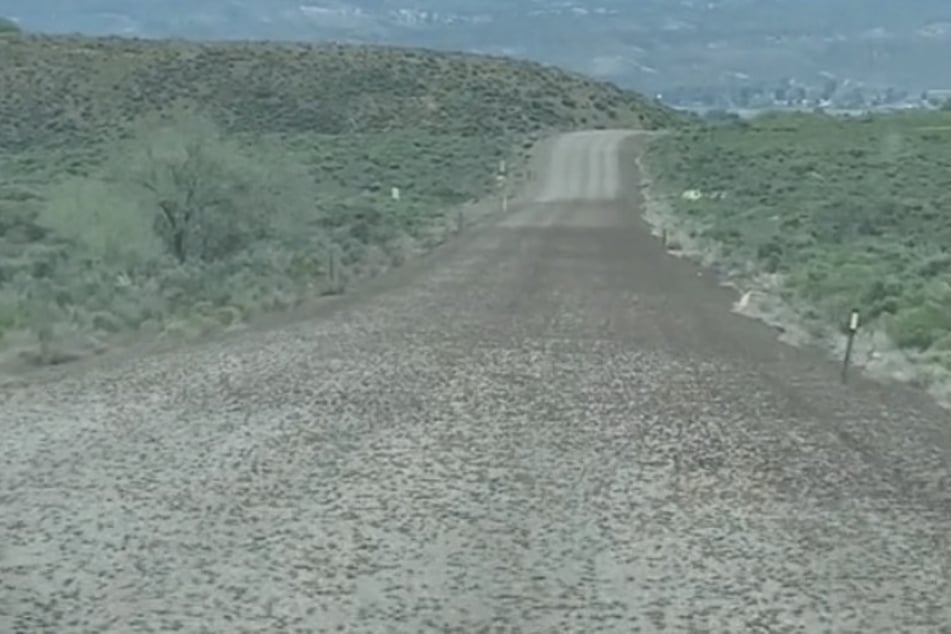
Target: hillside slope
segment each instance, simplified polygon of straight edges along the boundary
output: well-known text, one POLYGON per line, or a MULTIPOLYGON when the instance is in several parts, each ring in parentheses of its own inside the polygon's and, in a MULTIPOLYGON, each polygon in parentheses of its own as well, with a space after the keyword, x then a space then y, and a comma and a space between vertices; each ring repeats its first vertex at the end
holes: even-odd
POLYGON ((363 133, 410 127, 475 135, 521 134, 544 128, 598 127, 619 124, 649 128, 672 125, 675 116, 640 95, 604 83, 534 63, 501 58, 397 48, 314 44, 260 43, 204 43, 103 38, 32 36, 0 39, 0 121, 0 145, 9 148, 41 143, 98 140, 125 129, 137 116, 176 101, 201 104, 226 120, 231 131, 276 132, 363 133))
POLYGON ((679 116, 638 94, 552 68, 514 60, 396 48, 259 42, 210 43, 12 34, 0 38, 0 306, 0 353, 43 362, 61 362, 142 332, 173 337, 200 335, 225 325, 243 324, 252 315, 298 305, 317 294, 342 292, 349 280, 373 275, 439 243, 472 221, 458 206, 517 187, 530 146, 542 136, 565 129, 611 127, 655 128, 678 125, 679 116), (506 162, 507 177, 499 179, 500 160, 506 162))

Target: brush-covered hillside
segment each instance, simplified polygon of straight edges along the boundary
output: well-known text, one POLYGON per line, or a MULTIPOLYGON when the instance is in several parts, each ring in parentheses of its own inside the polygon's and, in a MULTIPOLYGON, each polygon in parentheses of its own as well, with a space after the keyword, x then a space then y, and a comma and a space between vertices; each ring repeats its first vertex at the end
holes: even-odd
POLYGON ((623 124, 650 128, 672 124, 671 113, 643 97, 597 81, 537 64, 502 58, 381 47, 274 43, 208 43, 100 38, 26 36, 2 40, 0 74, 2 84, 0 144, 7 149, 103 140, 127 129, 140 116, 178 101, 201 105, 234 132, 330 134, 387 132, 397 128, 476 136, 525 134, 539 129, 623 124))
POLYGON ((257 314, 292 307, 320 294, 343 291, 350 280, 382 271, 446 239, 470 220, 458 211, 462 203, 494 196, 518 183, 530 144, 551 131, 610 126, 657 128, 679 125, 679 116, 634 92, 529 62, 418 50, 345 45, 250 42, 209 43, 21 34, 13 31, 0 35, 0 351, 9 362, 60 363, 144 334, 179 339, 242 323, 257 314), (506 177, 499 179, 500 161, 506 161, 506 177))

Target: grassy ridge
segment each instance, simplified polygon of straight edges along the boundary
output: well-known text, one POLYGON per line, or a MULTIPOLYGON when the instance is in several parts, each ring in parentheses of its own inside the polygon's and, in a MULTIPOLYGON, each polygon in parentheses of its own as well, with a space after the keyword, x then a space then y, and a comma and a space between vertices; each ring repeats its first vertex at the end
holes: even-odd
POLYGON ((652 128, 673 124, 675 116, 640 96, 590 79, 534 64, 505 59, 407 49, 308 44, 199 43, 125 39, 24 36, 0 40, 0 83, 5 87, 0 99, 0 146, 15 149, 80 141, 97 142, 124 132, 139 114, 174 103, 200 103, 231 132, 262 132, 335 134, 385 132, 399 127, 494 137, 525 133, 545 127, 617 125, 652 128))
POLYGON ((452 207, 495 192, 497 162, 504 159, 517 178, 529 147, 541 134, 584 127, 661 127, 679 124, 681 118, 635 93, 537 64, 497 58, 380 47, 278 43, 208 43, 8 34, 0 39, 0 247, 0 354, 45 363, 65 361, 142 333, 174 337, 193 336, 245 321, 254 314, 293 306, 316 294, 341 291, 349 279, 387 268, 445 238, 452 207), (400 201, 390 200, 391 186, 402 190, 400 201))
POLYGON ((871 326, 883 329, 897 346, 951 369, 951 151, 951 112, 912 112, 843 119, 819 114, 775 115, 748 121, 696 127, 667 136, 655 143, 649 153, 650 164, 679 216, 690 220, 697 234, 721 246, 724 269, 776 272, 784 279, 787 297, 811 306, 810 316, 827 323, 844 324, 850 309, 857 306, 871 326))

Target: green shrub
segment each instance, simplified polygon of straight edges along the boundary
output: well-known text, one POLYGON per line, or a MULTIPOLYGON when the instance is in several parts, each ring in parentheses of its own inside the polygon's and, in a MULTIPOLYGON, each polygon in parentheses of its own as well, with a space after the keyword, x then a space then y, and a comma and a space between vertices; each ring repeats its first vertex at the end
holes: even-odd
POLYGON ((73 177, 51 188, 47 202, 38 216, 38 223, 61 237, 76 243, 88 257, 103 261, 109 265, 120 267, 159 258, 163 251, 163 246, 152 225, 153 219, 150 211, 141 201, 130 195, 119 185, 94 178, 73 177))

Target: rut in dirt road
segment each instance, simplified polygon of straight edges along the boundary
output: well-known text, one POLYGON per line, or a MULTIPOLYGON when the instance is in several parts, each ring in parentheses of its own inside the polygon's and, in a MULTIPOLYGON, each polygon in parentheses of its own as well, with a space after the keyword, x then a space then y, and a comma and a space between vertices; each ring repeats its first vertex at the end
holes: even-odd
POLYGON ((943 632, 951 631, 951 504, 947 415, 912 393, 858 381, 847 388, 837 385, 834 364, 777 343, 770 329, 729 312, 729 295, 692 265, 666 256, 640 221, 634 163, 639 137, 613 130, 567 135, 553 145, 536 200, 518 205, 502 222, 474 229, 451 249, 388 277, 389 283, 309 322, 0 392, 0 631, 25 633, 272 632, 943 632))

